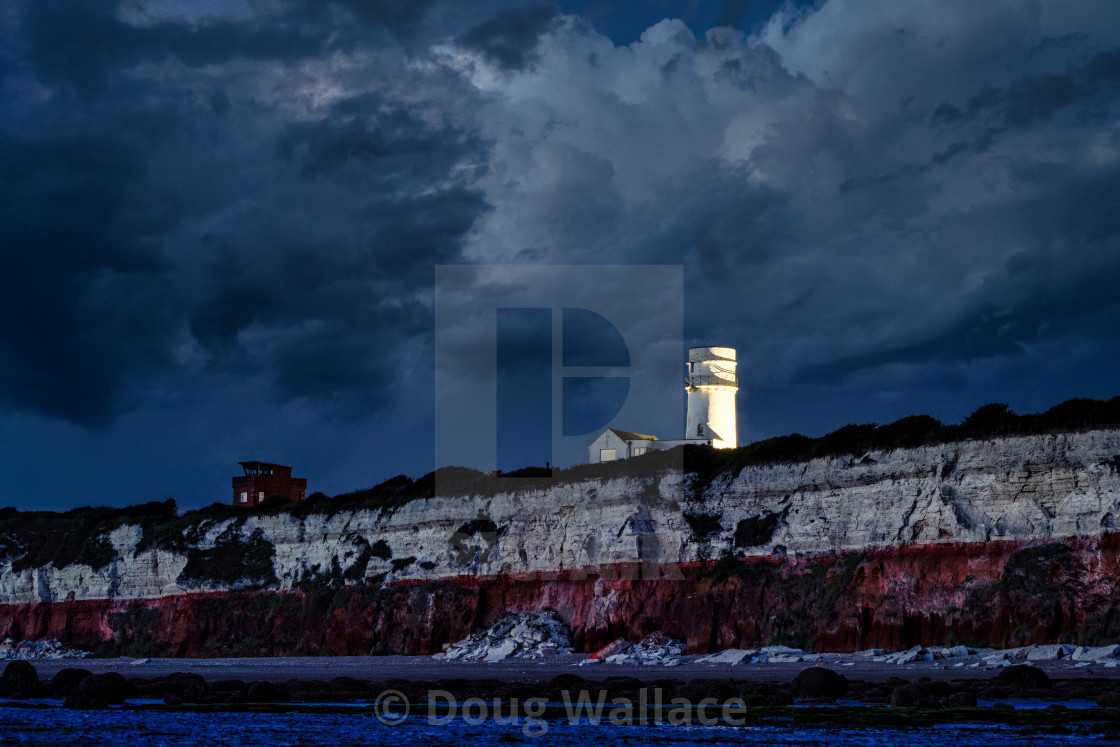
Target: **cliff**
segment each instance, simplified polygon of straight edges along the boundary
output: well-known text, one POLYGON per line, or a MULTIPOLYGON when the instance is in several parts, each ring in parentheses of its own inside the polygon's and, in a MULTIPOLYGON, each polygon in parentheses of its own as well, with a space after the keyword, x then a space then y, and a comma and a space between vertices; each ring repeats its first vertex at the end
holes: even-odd
POLYGON ((341 500, 283 510, 201 512, 96 522, 75 548, 44 554, 41 539, 15 516, 0 516, 0 635, 55 638, 86 647, 179 654, 396 651, 428 652, 485 624, 508 609, 555 608, 573 627, 578 645, 590 646, 621 633, 633 637, 659 628, 686 639, 692 652, 772 640, 844 649, 964 640, 997 644, 1105 639, 1120 633, 1117 590, 1120 541, 1111 533, 1120 514, 1120 428, 992 438, 785 462, 674 470, 653 456, 599 471, 584 467, 556 480, 467 481, 444 494, 427 496, 407 479, 386 486, 375 505, 351 507, 341 500))

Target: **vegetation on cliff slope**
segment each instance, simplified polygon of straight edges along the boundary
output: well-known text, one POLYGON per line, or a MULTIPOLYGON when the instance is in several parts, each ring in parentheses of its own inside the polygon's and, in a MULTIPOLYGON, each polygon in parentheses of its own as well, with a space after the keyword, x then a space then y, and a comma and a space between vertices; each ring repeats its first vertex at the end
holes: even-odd
POLYGON ((104 507, 79 507, 62 513, 46 511, 21 512, 13 508, 0 508, 0 559, 13 559, 12 571, 18 571, 50 565, 60 569, 73 564, 83 564, 99 569, 110 563, 116 554, 107 538, 108 534, 124 525, 152 526, 178 517, 174 499, 120 508, 104 507))
POLYGON ((792 567, 764 559, 740 559, 729 553, 708 568, 704 575, 715 585, 710 592, 728 596, 725 602, 739 595, 751 599, 769 598, 783 600, 780 611, 767 617, 758 630, 753 631, 756 644, 783 645, 810 650, 816 648, 818 631, 835 627, 845 613, 843 600, 851 598, 863 580, 862 564, 868 555, 862 552, 843 553, 838 557, 813 558, 800 567, 792 567))
POLYGON ((779 524, 779 520, 784 517, 782 513, 768 512, 740 520, 736 526, 734 537, 735 546, 744 549, 760 546, 769 543, 779 524))
POLYGON ((205 549, 192 548, 187 551, 187 562, 176 582, 187 588, 207 586, 242 589, 256 589, 278 584, 272 561, 276 551, 271 542, 264 538, 262 530, 258 528, 248 537, 243 537, 237 525, 231 525, 216 539, 213 547, 205 549))

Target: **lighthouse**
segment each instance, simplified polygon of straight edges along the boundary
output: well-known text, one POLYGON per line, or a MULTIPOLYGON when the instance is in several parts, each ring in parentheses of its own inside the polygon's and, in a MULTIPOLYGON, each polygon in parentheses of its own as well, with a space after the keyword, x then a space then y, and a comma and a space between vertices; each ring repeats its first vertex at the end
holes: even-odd
POLYGON ((736 397, 738 389, 736 369, 736 350, 732 348, 710 346, 689 348, 685 384, 687 399, 686 427, 683 439, 661 440, 654 436, 607 427, 588 446, 590 463, 600 463, 644 455, 648 452, 666 450, 685 445, 732 449, 738 447, 737 436, 736 397))
POLYGON ((685 384, 687 395, 687 409, 685 439, 689 441, 700 439, 708 441, 716 448, 737 448, 736 394, 738 389, 736 373, 736 352, 734 348, 720 347, 693 347, 688 350, 687 373, 685 384))

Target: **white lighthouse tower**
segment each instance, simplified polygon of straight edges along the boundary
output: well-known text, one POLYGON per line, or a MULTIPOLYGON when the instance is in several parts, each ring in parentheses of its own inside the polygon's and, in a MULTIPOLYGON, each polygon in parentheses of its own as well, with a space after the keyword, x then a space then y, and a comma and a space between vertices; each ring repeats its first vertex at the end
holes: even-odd
POLYGON ((709 441, 715 448, 737 448, 736 394, 738 389, 736 373, 736 349, 724 347, 692 347, 688 353, 686 386, 687 398, 687 410, 685 439, 689 441, 700 440, 709 441))

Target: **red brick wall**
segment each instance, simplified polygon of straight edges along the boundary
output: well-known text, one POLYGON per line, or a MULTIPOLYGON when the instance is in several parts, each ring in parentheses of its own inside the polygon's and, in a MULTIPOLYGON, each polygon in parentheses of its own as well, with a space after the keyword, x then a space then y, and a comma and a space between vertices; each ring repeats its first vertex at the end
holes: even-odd
POLYGON ((295 478, 279 474, 257 475, 239 476, 233 478, 233 505, 250 507, 258 504, 261 500, 262 491, 264 499, 274 495, 284 495, 294 502, 299 502, 304 498, 307 482, 305 478, 295 478), (248 492, 248 503, 241 503, 239 494, 243 491, 248 492))

